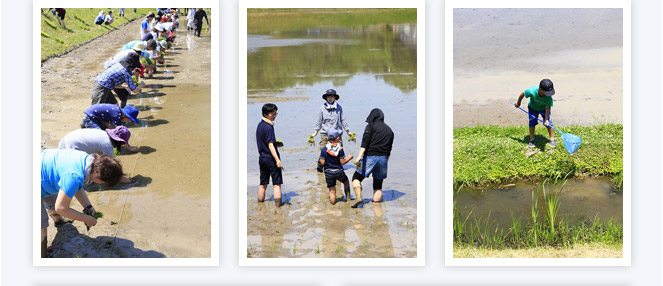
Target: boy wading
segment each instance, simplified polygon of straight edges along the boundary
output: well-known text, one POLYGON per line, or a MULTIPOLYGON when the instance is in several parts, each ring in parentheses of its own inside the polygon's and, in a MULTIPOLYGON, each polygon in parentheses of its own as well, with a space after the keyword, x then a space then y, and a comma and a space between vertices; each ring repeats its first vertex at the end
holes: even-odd
POLYGON ((341 132, 332 129, 328 131, 328 143, 321 149, 319 161, 324 167, 324 174, 326 183, 329 190, 329 201, 333 206, 336 202, 336 182, 337 180, 343 183, 345 196, 344 201, 351 199, 350 192, 350 186, 349 181, 344 172, 343 165, 350 161, 353 157, 352 153, 346 160, 344 151, 339 141, 339 139, 341 132))
POLYGON ((538 118, 540 114, 545 125, 547 127, 550 138, 549 145, 554 148, 557 145, 554 137, 554 132, 552 128, 551 109, 553 106, 553 99, 552 97, 555 93, 553 82, 549 79, 544 79, 540 81, 539 86, 534 86, 527 89, 520 94, 517 101, 514 105, 518 108, 521 104, 521 102, 524 97, 529 98, 528 109, 528 113, 530 114, 529 121, 529 139, 528 148, 535 148, 535 139, 534 135, 535 131, 535 127, 538 123, 538 118))
POLYGON ((258 193, 258 202, 264 202, 266 189, 269 182, 269 178, 271 177, 274 190, 274 200, 277 207, 282 206, 281 185, 283 183, 282 176, 282 164, 280 160, 280 155, 275 144, 276 140, 274 129, 274 121, 277 115, 277 105, 268 103, 262 106, 262 119, 258 124, 256 131, 256 139, 259 156, 260 178, 260 185, 258 193))

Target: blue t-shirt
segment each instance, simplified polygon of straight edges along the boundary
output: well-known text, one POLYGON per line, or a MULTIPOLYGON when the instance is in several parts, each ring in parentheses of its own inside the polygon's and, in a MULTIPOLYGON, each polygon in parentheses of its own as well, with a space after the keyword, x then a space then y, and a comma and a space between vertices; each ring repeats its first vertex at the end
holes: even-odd
POLYGON ((49 149, 41 151, 41 196, 46 197, 58 193, 61 188, 68 197, 73 198, 76 192, 80 190, 83 186, 85 181, 85 175, 86 161, 90 155, 82 151, 71 149, 49 149))
POLYGON ((326 146, 321 149, 320 158, 325 160, 324 168, 327 169, 343 169, 343 167, 340 161, 341 158, 345 158, 345 154, 343 148, 339 151, 337 156, 333 156, 333 155, 327 152, 327 148, 326 146))
POLYGON ((118 126, 122 125, 121 118, 122 112, 118 105, 112 104, 94 104, 96 105, 91 105, 88 109, 84 111, 84 114, 97 120, 101 122, 110 123, 114 125, 118 126))
POLYGON ((257 146, 260 157, 264 157, 273 158, 270 151, 268 146, 269 142, 273 143, 278 157, 280 158, 280 155, 276 146, 276 140, 275 135, 274 128, 265 121, 261 120, 257 127, 256 132, 256 138, 257 146))
POLYGON ((144 19, 141 23, 141 28, 140 33, 141 31, 141 36, 145 35, 144 34, 144 30, 150 31, 149 30, 149 21, 146 19, 144 19))

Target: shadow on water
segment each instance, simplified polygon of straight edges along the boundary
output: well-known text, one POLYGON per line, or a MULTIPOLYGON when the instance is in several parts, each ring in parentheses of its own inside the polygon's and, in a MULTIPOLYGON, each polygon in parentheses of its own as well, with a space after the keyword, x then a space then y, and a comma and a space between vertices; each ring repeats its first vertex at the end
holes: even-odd
POLYGON ((155 76, 149 79, 154 80, 171 80, 175 78, 172 76, 165 76, 157 77, 159 76, 155 76))
POLYGON ((153 89, 168 88, 173 88, 177 87, 176 85, 172 85, 158 84, 151 84, 146 87, 153 89))
POLYGON ((397 190, 383 190, 382 193, 382 200, 385 202, 394 201, 400 198, 406 194, 397 190))
POLYGON ((140 120, 142 128, 143 127, 152 127, 169 123, 169 121, 164 119, 157 119, 153 120, 140 120))
POLYGON ((149 154, 155 152, 156 150, 155 148, 148 146, 140 146, 138 149, 139 153, 142 154, 149 154))
MULTIPOLYGON (((299 196, 299 194, 293 191, 294 192, 283 192, 282 195, 282 204, 286 205, 290 205, 291 203, 292 198, 299 196)), ((274 201, 274 198, 273 193, 270 197, 265 199, 265 201, 274 201)))
MULTIPOLYGON (((165 254, 151 250, 143 250, 136 248, 134 242, 124 238, 105 236, 98 236, 93 238, 80 233, 76 227, 70 223, 66 223, 57 227, 57 232, 51 244, 48 248, 48 254, 49 258, 165 258, 165 254)), ((90 231, 95 231, 93 227, 90 231)))
POLYGON ((141 93, 141 98, 154 97, 159 97, 167 95, 166 93, 160 92, 159 91, 155 89, 156 90, 152 90, 145 92, 141 93))

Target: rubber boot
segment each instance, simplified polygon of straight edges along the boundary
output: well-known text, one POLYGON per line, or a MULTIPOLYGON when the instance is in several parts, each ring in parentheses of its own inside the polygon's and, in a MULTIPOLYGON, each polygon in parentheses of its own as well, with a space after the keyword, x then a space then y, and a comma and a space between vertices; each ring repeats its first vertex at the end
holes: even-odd
POLYGON ((47 238, 44 238, 41 243, 41 258, 48 258, 47 245, 47 238))
POLYGON ((276 207, 281 207, 282 205, 282 199, 280 198, 276 199, 276 198, 274 199, 276 207))

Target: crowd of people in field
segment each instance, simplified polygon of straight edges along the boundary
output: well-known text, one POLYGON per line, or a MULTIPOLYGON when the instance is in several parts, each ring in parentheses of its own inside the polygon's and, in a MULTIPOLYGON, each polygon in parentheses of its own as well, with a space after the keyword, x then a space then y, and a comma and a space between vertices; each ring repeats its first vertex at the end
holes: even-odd
MULTIPOLYGON (((130 186, 136 183, 124 175, 122 166, 115 157, 125 150, 130 153, 139 152, 138 148, 129 144, 132 131, 125 125, 131 122, 140 124, 139 111, 136 107, 127 104, 129 97, 136 96, 162 65, 166 63, 165 55, 175 42, 177 29, 179 28, 180 9, 172 8, 159 8, 154 12, 149 12, 140 24, 140 33, 135 32, 135 39, 117 48, 117 53, 104 62, 100 64, 101 71, 92 83, 90 106, 83 111, 83 118, 80 125, 81 129, 73 130, 62 138, 57 149, 45 149, 41 151, 41 257, 47 257, 47 230, 50 216, 56 225, 66 223, 65 219, 83 221, 88 228, 96 225, 95 210, 86 193, 84 186, 89 186, 94 183, 110 187, 120 184, 130 186), (81 212, 70 207, 73 197, 85 208, 81 212)), ((203 18, 209 23, 206 12, 201 8, 187 8, 187 29, 199 36, 203 18)), ((114 21, 112 9, 106 13, 102 10, 95 21, 97 25, 110 24, 114 21)), ((53 8, 54 13, 60 14, 64 26, 65 8, 53 8)), ((124 16, 124 8, 120 8, 120 16, 124 16)))

